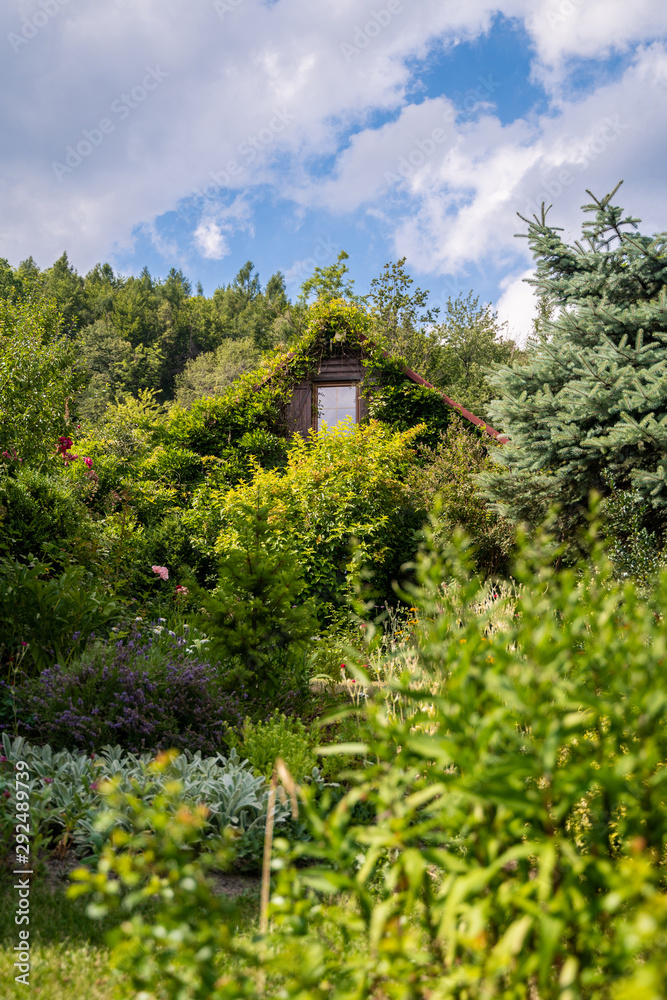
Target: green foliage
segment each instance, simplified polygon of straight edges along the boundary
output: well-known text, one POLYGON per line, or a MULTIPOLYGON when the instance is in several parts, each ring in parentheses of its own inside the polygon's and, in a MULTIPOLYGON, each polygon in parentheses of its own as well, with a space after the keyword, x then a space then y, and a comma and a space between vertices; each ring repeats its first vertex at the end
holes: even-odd
POLYGON ((609 542, 608 553, 616 572, 621 578, 632 577, 638 585, 646 586, 665 561, 661 543, 655 532, 649 530, 645 524, 651 520, 651 511, 647 502, 637 491, 617 489, 612 480, 606 479, 611 492, 600 502, 600 513, 601 523, 609 542))
POLYGON ((269 780, 274 770, 276 759, 281 758, 295 779, 302 781, 311 774, 316 762, 313 739, 308 733, 302 720, 297 717, 287 717, 283 714, 278 714, 263 722, 246 718, 242 732, 238 734, 230 734, 229 740, 231 745, 236 747, 242 757, 247 758, 254 771, 269 780))
POLYGON ((554 501, 561 507, 564 530, 571 531, 583 519, 590 490, 606 493, 605 474, 609 474, 620 489, 635 489, 655 508, 662 509, 667 502, 664 478, 667 386, 662 372, 666 359, 667 272, 665 268, 665 235, 645 236, 635 232, 638 221, 611 203, 615 191, 583 207, 594 218, 584 223, 582 241, 569 246, 547 222, 546 211, 528 223, 528 239, 538 268, 533 284, 546 304, 538 339, 521 362, 501 369, 490 380, 498 400, 489 408, 489 418, 508 433, 511 441, 495 455, 502 469, 482 475, 483 489, 502 512, 516 521, 539 522, 554 501))
POLYGON ((61 316, 52 305, 24 301, 12 302, 0 299, 0 451, 4 456, 1 460, 5 467, 12 468, 21 463, 43 464, 55 459, 57 440, 66 427, 68 401, 72 400, 85 381, 82 371, 78 364, 76 346, 60 334, 61 316))
POLYGON ((297 557, 271 525, 269 519, 270 507, 240 502, 235 509, 233 542, 220 548, 219 580, 212 593, 201 592, 199 596, 204 613, 200 623, 211 639, 211 655, 234 667, 234 679, 259 688, 268 696, 288 686, 301 690, 307 683, 306 654, 308 643, 317 628, 313 607, 304 597, 305 583, 297 557))
POLYGON ((345 276, 350 272, 346 262, 350 256, 344 251, 340 251, 335 263, 323 268, 315 267, 314 274, 302 283, 299 303, 306 307, 313 296, 315 304, 325 304, 335 301, 343 301, 359 304, 360 300, 355 296, 353 290, 354 280, 345 276))
POLYGON ((175 398, 178 405, 187 408, 197 399, 219 395, 232 383, 242 375, 257 368, 261 357, 260 352, 251 338, 246 337, 236 340, 226 340, 214 351, 203 353, 188 361, 182 373, 177 377, 175 398))
POLYGON ((390 380, 386 369, 377 384, 368 390, 367 395, 370 418, 380 421, 396 430, 403 431, 416 427, 420 427, 419 439, 420 443, 435 445, 440 435, 445 431, 455 414, 451 406, 446 403, 441 393, 436 389, 414 384, 406 379, 402 372, 398 372, 395 380, 390 380))
POLYGON ((90 380, 81 404, 81 412, 84 417, 98 419, 103 416, 107 406, 124 393, 137 393, 146 389, 159 390, 164 359, 159 348, 139 343, 135 346, 116 329, 110 319, 105 317, 83 328, 77 339, 83 363, 90 374, 90 380))
POLYGON ((87 509, 81 502, 71 482, 52 474, 42 473, 30 468, 21 467, 14 475, 0 476, 0 522, 2 529, 0 548, 4 554, 12 558, 32 556, 49 561, 60 567, 76 559, 85 562, 95 550, 95 527, 87 509))
POLYGON ((22 667, 27 672, 38 671, 57 662, 64 664, 80 649, 92 632, 104 629, 119 613, 119 606, 109 598, 95 582, 92 574, 80 566, 70 566, 59 577, 48 578, 49 566, 38 563, 26 564, 15 560, 5 559, 0 562, 0 647, 6 655, 17 655, 22 649, 26 650, 22 667))
MULTIPOLYGON (((156 835, 149 842, 130 841, 131 854, 110 850, 96 875, 82 875, 106 907, 121 895, 111 870, 136 889, 135 898, 159 897, 161 910, 151 925, 127 921, 116 940, 115 957, 135 987, 175 997, 185 980, 201 1000, 257 996, 370 1000, 380 996, 479 1000, 483 997, 601 1000, 663 995, 667 987, 667 899, 664 877, 667 819, 665 804, 667 622, 653 611, 667 602, 667 573, 662 575, 650 604, 641 600, 632 584, 616 585, 601 550, 593 551, 593 565, 555 571, 553 542, 543 540, 535 551, 524 545, 516 570, 519 589, 514 613, 503 630, 486 630, 472 609, 485 591, 466 566, 464 538, 457 537, 448 553, 432 547, 421 554, 413 596, 423 624, 418 643, 405 661, 403 676, 392 684, 394 711, 383 696, 369 708, 373 732, 364 748, 375 761, 325 819, 303 789, 301 799, 314 840, 291 848, 278 841, 270 930, 252 940, 233 934, 227 921, 208 919, 204 867, 185 868, 193 858, 173 850, 174 835, 164 818, 150 816, 156 835), (353 806, 361 800, 374 805, 377 821, 365 826, 354 821, 353 806), (290 864, 306 855, 312 860, 308 868, 290 864), (179 983, 164 973, 179 969, 179 983), (166 881, 148 875, 170 872, 166 881), (189 886, 190 897, 175 888, 189 886)), ((188 818, 195 839, 201 823, 188 818)), ((221 847, 213 842, 208 865, 221 847)))
POLYGON ((513 341, 505 338, 506 331, 489 304, 479 305, 479 298, 471 291, 465 299, 461 295, 455 300, 448 298, 444 318, 434 331, 439 347, 431 381, 440 387, 460 405, 479 415, 485 413, 488 402, 494 396, 489 376, 498 364, 507 365, 516 354, 516 346, 513 341))
POLYGON ((494 467, 489 451, 497 447, 466 427, 458 416, 454 415, 445 432, 441 434, 435 447, 421 446, 418 450, 418 460, 409 473, 408 482, 415 496, 415 504, 427 512, 437 508, 442 538, 451 537, 457 527, 464 529, 474 544, 475 562, 479 570, 485 573, 496 574, 506 571, 509 554, 513 546, 515 533, 512 525, 494 511, 489 503, 480 493, 476 481, 476 474, 494 467))
MULTIPOLYGON (((233 749, 227 758, 221 754, 211 757, 173 751, 155 758, 152 754, 135 755, 109 745, 94 755, 54 751, 48 746, 35 746, 20 738, 13 739, 2 733, 2 755, 7 759, 0 763, 0 786, 3 790, 13 784, 15 763, 21 759, 29 765, 30 814, 39 839, 31 842, 32 849, 73 846, 80 856, 105 855, 105 844, 126 842, 138 813, 144 813, 144 830, 163 830, 165 821, 178 824, 177 810, 182 800, 199 803, 202 820, 197 840, 228 830, 241 847, 256 842, 256 831, 264 829, 268 804, 268 791, 264 779, 253 775, 246 761, 242 761, 233 749), (156 816, 169 802, 175 805, 170 819, 163 813, 154 826, 146 820, 146 812, 156 816), (104 789, 115 794, 115 802, 104 798, 101 793, 104 789), (180 795, 174 795, 174 782, 179 784, 180 795)), ((13 829, 7 799, 0 794, 0 830, 5 831, 8 842, 13 829)), ((289 810, 277 803, 276 822, 283 823, 289 810)))
POLYGON ((431 310, 427 308, 428 292, 420 289, 410 290, 413 280, 404 270, 405 258, 401 258, 397 263, 389 263, 384 266, 382 275, 372 280, 366 301, 373 315, 373 339, 385 346, 392 355, 399 357, 414 371, 430 381, 435 381, 439 351, 437 334, 431 329, 437 318, 438 308, 431 310))
POLYGON ((411 461, 410 447, 415 432, 396 433, 376 423, 355 427, 348 433, 337 428, 309 436, 307 441, 296 435, 289 445, 287 469, 283 472, 256 468, 252 480, 229 490, 208 493, 204 515, 220 527, 215 550, 222 556, 234 543, 243 513, 258 495, 270 507, 270 532, 275 544, 287 545, 298 563, 309 596, 314 597, 320 605, 345 603, 349 594, 349 575, 363 567, 370 568, 377 591, 392 594, 391 581, 399 576, 401 565, 414 555, 416 531, 421 527, 421 514, 414 508, 404 475, 411 461))

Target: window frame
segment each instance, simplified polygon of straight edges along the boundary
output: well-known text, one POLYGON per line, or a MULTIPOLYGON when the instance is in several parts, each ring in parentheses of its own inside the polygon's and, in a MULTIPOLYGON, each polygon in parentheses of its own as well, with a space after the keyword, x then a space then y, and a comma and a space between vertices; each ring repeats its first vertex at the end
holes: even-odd
POLYGON ((360 384, 358 381, 346 380, 337 380, 335 381, 321 381, 312 383, 312 425, 314 430, 320 432, 319 393, 320 389, 328 388, 349 387, 354 387, 355 391, 355 426, 360 423, 360 384))

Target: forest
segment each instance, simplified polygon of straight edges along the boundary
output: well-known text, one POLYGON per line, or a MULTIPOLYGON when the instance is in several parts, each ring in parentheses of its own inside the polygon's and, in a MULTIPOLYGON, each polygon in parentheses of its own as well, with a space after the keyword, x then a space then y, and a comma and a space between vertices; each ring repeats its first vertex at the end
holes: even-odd
MULTIPOLYGON (((546 210, 523 222, 533 256, 537 316, 529 340, 518 346, 473 290, 434 311, 401 259, 387 263, 364 297, 355 292, 348 255, 314 271, 291 302, 280 271, 262 284, 251 261, 209 298, 175 268, 164 278, 122 276, 103 263, 81 277, 63 254, 50 268, 0 261, 0 802, 3 878, 31 868, 36 947, 55 1000, 68 996, 67 977, 75 977, 81 996, 182 1000, 254 997, 347 1000, 658 998, 667 994, 666 792, 667 516, 667 233, 648 234, 616 202, 617 189, 586 204, 580 240, 567 244, 546 210), (286 418, 293 392, 323 362, 353 351, 363 360, 361 419, 294 435, 286 418)), ((1 950, 0 965, 9 977, 13 952, 1 950)))

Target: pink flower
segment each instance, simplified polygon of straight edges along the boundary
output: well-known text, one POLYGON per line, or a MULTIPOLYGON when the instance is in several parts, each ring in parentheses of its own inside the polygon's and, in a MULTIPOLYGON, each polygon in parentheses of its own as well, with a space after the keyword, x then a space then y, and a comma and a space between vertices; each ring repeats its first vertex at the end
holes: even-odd
POLYGON ((158 575, 162 580, 166 581, 169 576, 169 572, 167 568, 155 565, 152 566, 152 571, 158 575))
POLYGON ((175 589, 175 597, 183 597, 188 596, 189 592, 188 588, 182 585, 177 585, 175 589))
POLYGON ((93 461, 92 458, 88 457, 84 457, 83 460, 84 463, 88 469, 91 469, 93 465, 93 461))

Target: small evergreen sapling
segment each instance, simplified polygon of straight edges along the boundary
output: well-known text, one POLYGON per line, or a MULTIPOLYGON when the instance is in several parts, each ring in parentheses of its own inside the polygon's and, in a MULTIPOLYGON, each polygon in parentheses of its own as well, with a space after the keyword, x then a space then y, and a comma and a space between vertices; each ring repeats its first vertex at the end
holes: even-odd
POLYGON ((270 509, 266 506, 242 504, 240 510, 243 519, 236 524, 236 544, 225 552, 220 564, 218 584, 211 594, 201 593, 205 616, 200 623, 211 639, 211 655, 234 666, 231 675, 236 683, 248 683, 262 689, 262 693, 271 695, 284 688, 286 683, 302 688, 307 681, 306 658, 308 643, 318 629, 313 607, 301 597, 305 584, 297 560, 270 523, 270 509))

